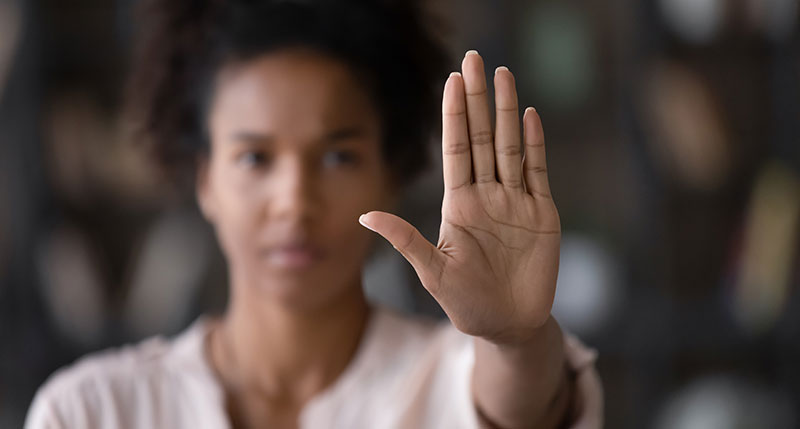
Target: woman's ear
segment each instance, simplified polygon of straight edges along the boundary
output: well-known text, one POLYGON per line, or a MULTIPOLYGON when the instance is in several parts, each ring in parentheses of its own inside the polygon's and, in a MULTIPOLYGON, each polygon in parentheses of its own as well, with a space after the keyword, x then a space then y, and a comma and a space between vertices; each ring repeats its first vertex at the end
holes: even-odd
POLYGON ((197 201, 200 209, 205 219, 213 224, 215 219, 216 205, 212 187, 210 183, 210 159, 206 156, 199 156, 197 163, 197 168, 195 182, 195 188, 197 201))

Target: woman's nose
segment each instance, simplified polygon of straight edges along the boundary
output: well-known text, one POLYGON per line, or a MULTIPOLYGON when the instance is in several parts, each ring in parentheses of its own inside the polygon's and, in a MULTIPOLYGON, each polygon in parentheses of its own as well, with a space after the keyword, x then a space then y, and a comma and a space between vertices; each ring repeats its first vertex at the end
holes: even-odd
POLYGON ((290 221, 306 222, 312 219, 317 214, 319 207, 319 198, 315 171, 300 159, 291 159, 282 163, 276 172, 277 176, 274 181, 274 187, 271 191, 271 212, 272 217, 290 221))

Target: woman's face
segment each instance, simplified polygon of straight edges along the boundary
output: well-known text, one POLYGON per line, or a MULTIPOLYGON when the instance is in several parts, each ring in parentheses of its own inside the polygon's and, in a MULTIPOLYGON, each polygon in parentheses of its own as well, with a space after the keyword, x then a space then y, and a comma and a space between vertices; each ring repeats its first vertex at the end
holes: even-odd
POLYGON ((229 265, 233 286, 254 287, 265 296, 293 306, 312 307, 324 304, 350 288, 360 286, 361 267, 367 255, 372 234, 357 223, 359 215, 371 210, 388 208, 390 189, 388 169, 381 155, 381 134, 379 113, 355 74, 344 63, 306 50, 286 50, 224 68, 218 77, 214 99, 208 115, 211 151, 198 176, 198 197, 205 215, 213 224, 229 265))

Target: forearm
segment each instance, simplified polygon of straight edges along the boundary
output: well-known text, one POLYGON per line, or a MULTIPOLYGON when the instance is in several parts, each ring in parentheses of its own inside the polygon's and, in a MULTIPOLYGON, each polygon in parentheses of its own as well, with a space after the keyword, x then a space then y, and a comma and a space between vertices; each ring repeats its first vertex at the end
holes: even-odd
POLYGON ((571 386, 567 381, 567 374, 562 333, 555 319, 550 317, 528 342, 520 345, 498 345, 479 338, 475 338, 475 363, 472 386, 477 408, 487 424, 505 429, 518 428, 557 428, 563 421, 568 409, 571 386))

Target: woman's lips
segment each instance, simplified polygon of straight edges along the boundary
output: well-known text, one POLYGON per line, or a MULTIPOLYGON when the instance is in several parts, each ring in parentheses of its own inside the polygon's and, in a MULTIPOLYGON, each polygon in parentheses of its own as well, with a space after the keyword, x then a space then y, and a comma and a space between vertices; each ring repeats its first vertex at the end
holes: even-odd
POLYGON ((322 258, 322 252, 318 249, 312 246, 304 245, 292 245, 290 246, 278 246, 267 249, 266 254, 266 259, 270 264, 280 268, 291 269, 302 269, 310 267, 322 258))

